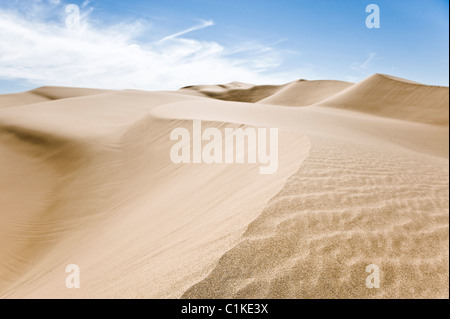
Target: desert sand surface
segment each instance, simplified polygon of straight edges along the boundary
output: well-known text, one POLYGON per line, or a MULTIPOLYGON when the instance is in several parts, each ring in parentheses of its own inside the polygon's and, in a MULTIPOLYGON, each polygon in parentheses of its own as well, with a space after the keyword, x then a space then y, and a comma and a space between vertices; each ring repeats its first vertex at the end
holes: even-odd
POLYGON ((196 85, 172 92, 116 91, 46 87, 27 92, 0 96, 0 298, 449 298, 449 156, 448 87, 429 86, 385 75, 376 74, 356 84, 339 81, 296 81, 282 85, 255 85, 236 82, 223 85, 196 85), (258 164, 174 164, 170 159, 170 132, 179 126, 192 130, 193 119, 201 119, 205 128, 243 128, 256 127, 279 128, 279 169, 274 175, 259 175, 258 164), (78 264, 81 271, 81 288, 66 289, 67 264, 78 264), (380 288, 366 288, 366 267, 373 264, 380 268, 380 288))

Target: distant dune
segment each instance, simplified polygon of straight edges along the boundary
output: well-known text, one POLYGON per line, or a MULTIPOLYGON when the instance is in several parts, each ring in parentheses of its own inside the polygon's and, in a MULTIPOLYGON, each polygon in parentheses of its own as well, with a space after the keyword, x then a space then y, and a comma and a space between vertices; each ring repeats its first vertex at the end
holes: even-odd
POLYGON ((382 74, 376 74, 356 84, 342 81, 321 80, 317 81, 298 80, 284 85, 254 85, 236 82, 225 85, 201 85, 182 88, 179 92, 199 96, 203 96, 221 100, 230 101, 256 103, 287 106, 324 106, 345 109, 387 117, 440 125, 448 125, 449 109, 449 87, 423 85, 416 82, 382 74))
POLYGON ((312 105, 334 95, 351 86, 352 86, 352 83, 339 81, 310 81, 302 80, 294 82, 288 84, 277 92, 258 102, 265 104, 295 106, 303 106, 312 105))
POLYGON ((285 86, 279 85, 254 85, 237 82, 233 82, 225 85, 207 85, 193 86, 182 88, 181 91, 185 93, 208 97, 221 100, 229 101, 233 101, 254 103, 264 99, 274 94, 285 86))
POLYGON ((93 95, 112 91, 107 90, 93 89, 79 88, 57 87, 41 87, 36 89, 29 91, 21 93, 0 95, 0 108, 10 107, 36 103, 54 100, 70 98, 84 96, 93 95))
POLYGON ((325 100, 321 101, 318 105, 354 110, 383 116, 432 124, 448 125, 449 111, 449 87, 444 87, 423 85, 414 82, 380 74, 376 74, 336 95, 332 96, 325 100))
POLYGON ((0 298, 449 298, 449 138, 448 87, 429 86, 384 75, 377 74, 357 84, 338 81, 297 81, 282 85, 255 85, 236 82, 224 85, 191 86, 173 92, 121 91, 51 87, 45 87, 23 93, 0 95, 0 258, 0 298), (171 130, 182 127, 192 133, 192 119, 201 119, 205 128, 279 128, 279 171, 272 175, 259 175, 258 164, 175 164, 170 160, 171 130), (81 289, 67 289, 65 283, 68 264, 78 264, 81 271, 81 289), (372 263, 380 268, 380 289, 366 288, 366 267, 372 263))

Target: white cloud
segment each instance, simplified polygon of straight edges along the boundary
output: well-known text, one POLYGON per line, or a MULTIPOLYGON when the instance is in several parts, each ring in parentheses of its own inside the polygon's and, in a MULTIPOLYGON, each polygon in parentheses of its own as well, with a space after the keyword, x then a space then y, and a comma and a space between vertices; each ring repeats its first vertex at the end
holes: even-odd
POLYGON ((120 24, 109 26, 94 26, 89 23, 87 15, 83 13, 79 29, 71 30, 64 27, 65 16, 61 15, 58 21, 50 19, 28 19, 19 11, 8 11, 0 9, 0 79, 13 80, 25 80, 34 85, 52 85, 94 87, 117 89, 129 88, 153 90, 164 89, 173 89, 192 84, 224 83, 236 80, 255 83, 280 83, 292 80, 302 75, 292 70, 287 73, 276 73, 275 68, 281 64, 282 60, 277 52, 269 49, 236 56, 227 54, 228 49, 216 42, 195 40, 181 37, 189 32, 213 25, 212 21, 207 21, 199 25, 171 35, 156 43, 143 43, 135 40, 146 31, 148 24, 139 22, 132 24, 120 24), (270 71, 271 75, 263 75, 270 71))

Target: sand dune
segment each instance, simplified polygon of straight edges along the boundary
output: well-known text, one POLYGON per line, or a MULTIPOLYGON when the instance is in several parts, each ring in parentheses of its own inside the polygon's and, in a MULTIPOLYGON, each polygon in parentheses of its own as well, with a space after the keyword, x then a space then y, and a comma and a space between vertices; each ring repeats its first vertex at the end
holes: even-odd
POLYGON ((426 85, 392 76, 381 74, 376 74, 356 84, 342 81, 334 81, 328 80, 314 81, 300 80, 278 86, 256 86, 249 84, 235 82, 225 85, 214 85, 192 86, 183 88, 179 91, 190 95, 203 96, 226 101, 245 102, 289 106, 307 106, 314 105, 338 108, 373 114, 379 116, 439 125, 448 125, 449 109, 449 87, 443 87, 426 85))
POLYGON ((277 92, 264 99, 260 100, 259 103, 266 104, 293 106, 305 106, 314 104, 319 102, 342 91, 343 90, 352 86, 352 83, 340 81, 311 81, 301 80, 288 84, 277 92))
POLYGON ((182 298, 441 298, 448 297, 448 145, 448 128, 405 121, 386 119, 359 113, 316 107, 297 109, 264 107, 256 105, 226 105, 222 102, 208 103, 200 102, 196 105, 177 103, 156 108, 153 112, 162 117, 204 118, 210 120, 225 118, 229 121, 239 118, 247 122, 265 126, 275 122, 284 129, 301 132, 310 138, 312 145, 308 156, 297 173, 291 176, 280 193, 273 197, 262 214, 249 225, 239 244, 222 256, 214 270, 202 281, 185 292, 182 298), (367 289, 364 282, 367 275, 365 268, 372 263, 382 268, 383 289, 375 290, 367 289))
POLYGON ((318 105, 335 107, 365 112, 377 115, 390 117, 433 124, 448 125, 449 111, 449 87, 444 87, 423 85, 414 82, 380 74, 376 74, 363 81, 352 86, 338 94, 318 103, 318 105))
MULTIPOLYGON (((235 244, 247 224, 258 215, 269 198, 275 194, 289 175, 293 173, 308 149, 308 139, 297 134, 282 133, 280 149, 284 150, 279 174, 271 176, 260 176, 254 165, 175 165, 170 160, 170 132, 174 127, 191 127, 193 122, 153 119, 147 115, 149 110, 159 104, 183 100, 195 99, 172 93, 121 92, 104 95, 11 108, 2 112, 0 123, 1 133, 1 167, 8 167, 1 175, 1 233, 0 293, 4 297, 176 297, 206 274, 221 254, 235 244), (81 267, 86 287, 78 291, 70 291, 64 286, 65 264, 76 263, 81 267)), ((215 127, 230 127, 239 125, 216 122, 208 124, 215 127)))
POLYGON ((256 86, 236 82, 221 86, 198 86, 171 92, 73 90, 68 88, 44 88, 24 93, 0 97, 0 256, 0 297, 7 298, 224 298, 449 298, 449 203, 448 88, 426 86, 382 75, 376 75, 356 85, 334 81, 300 81, 281 86, 256 86), (272 175, 258 175, 258 164, 173 164, 168 156, 173 142, 168 138, 173 128, 182 127, 192 130, 192 119, 201 119, 206 128, 275 127, 280 128, 279 171, 272 175), (79 264, 81 271, 81 289, 65 288, 66 264, 79 264), (368 289, 365 285, 369 263, 380 266, 381 280, 380 289, 368 289))

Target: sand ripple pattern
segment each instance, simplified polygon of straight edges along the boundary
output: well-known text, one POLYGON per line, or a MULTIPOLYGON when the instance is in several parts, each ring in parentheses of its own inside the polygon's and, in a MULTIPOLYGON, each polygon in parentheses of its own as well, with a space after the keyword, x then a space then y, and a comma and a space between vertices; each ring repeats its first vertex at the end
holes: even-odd
POLYGON ((296 174, 291 177, 279 194, 274 197, 259 217, 250 224, 240 243, 222 256, 214 270, 203 280, 185 292, 182 298, 449 298, 449 209, 448 160, 400 150, 390 152, 372 145, 358 145, 312 137, 312 146, 310 155, 296 174), (380 289, 370 289, 366 287, 366 266, 375 263, 380 269, 380 289))

